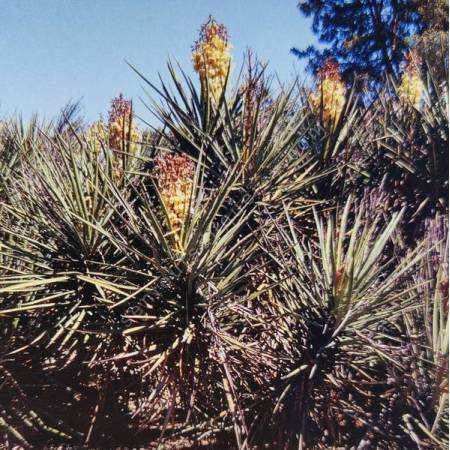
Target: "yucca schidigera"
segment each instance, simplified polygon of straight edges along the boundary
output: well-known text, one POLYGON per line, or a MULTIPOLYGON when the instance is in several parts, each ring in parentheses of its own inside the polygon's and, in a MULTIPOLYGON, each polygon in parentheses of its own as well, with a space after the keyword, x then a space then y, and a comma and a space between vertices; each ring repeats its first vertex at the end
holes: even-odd
POLYGON ((199 39, 193 46, 192 58, 194 68, 199 74, 202 85, 211 93, 212 97, 217 101, 221 95, 224 89, 227 76, 230 69, 231 59, 230 51, 231 47, 228 42, 228 33, 225 26, 218 23, 210 16, 207 22, 201 26, 199 39))
POLYGON ((412 104, 416 109, 420 107, 424 86, 421 76, 420 69, 420 58, 417 52, 412 50, 406 55, 406 64, 403 71, 398 89, 398 95, 401 103, 406 104, 412 104))
POLYGON ((341 78, 339 66, 337 62, 332 59, 328 59, 318 71, 316 75, 317 83, 314 93, 310 95, 310 100, 313 110, 321 117, 326 128, 332 127, 340 118, 345 102, 345 98, 346 90, 345 85, 341 78))
MULTIPOLYGON (((0 316, 5 332, 0 333, 0 427, 10 443, 87 446, 99 448, 163 446, 249 449, 410 448, 443 448, 448 431, 448 375, 443 367, 448 359, 448 262, 435 248, 443 249, 448 223, 439 219, 433 234, 420 214, 415 215, 425 240, 405 244, 402 233, 410 226, 400 212, 404 201, 396 187, 404 178, 398 166, 423 178, 445 179, 428 175, 411 149, 433 149, 438 166, 448 137, 445 97, 431 106, 428 101, 413 115, 407 105, 417 105, 418 88, 413 76, 398 92, 400 103, 390 90, 366 110, 350 103, 336 63, 328 61, 318 74, 316 89, 310 97, 298 100, 295 89, 273 94, 249 61, 248 82, 220 104, 230 62, 227 30, 209 18, 191 56, 201 81, 201 91, 188 81, 186 89, 169 64, 175 95, 165 83, 156 89, 163 101, 153 103, 153 112, 161 121, 148 152, 124 178, 126 156, 137 151, 139 137, 130 102, 121 96, 113 100, 108 120, 93 123, 84 140, 55 128, 13 132, 13 142, 26 156, 20 164, 8 164, 13 176, 0 176, 0 316), (330 154, 334 168, 324 173, 316 155, 330 154), (328 189, 317 189, 312 200, 310 184, 328 180, 328 189), (383 144, 392 158, 379 158, 383 144), (376 170, 365 161, 377 161, 376 170)), ((410 198, 408 221, 432 195, 410 198)))

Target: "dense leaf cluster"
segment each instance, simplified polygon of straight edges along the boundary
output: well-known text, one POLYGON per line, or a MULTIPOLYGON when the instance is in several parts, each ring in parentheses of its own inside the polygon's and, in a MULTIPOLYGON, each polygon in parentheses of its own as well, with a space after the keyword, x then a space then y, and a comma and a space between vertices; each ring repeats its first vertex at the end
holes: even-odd
POLYGON ((371 101, 350 91, 335 123, 325 125, 321 111, 311 107, 308 93, 300 87, 272 89, 255 65, 240 88, 215 100, 169 66, 171 86, 150 84, 160 99, 150 107, 162 125, 144 134, 143 141, 124 146, 119 175, 112 161, 117 156, 104 141, 100 153, 86 136, 80 123, 66 115, 59 126, 31 123, 28 128, 15 121, 3 124, 0 150, 0 421, 2 445, 30 447, 69 446, 92 448, 140 447, 153 448, 323 449, 336 448, 445 448, 448 438, 448 260, 447 256, 448 134, 447 88, 427 75, 426 94, 420 109, 399 102, 394 85, 389 84, 371 101), (188 205, 174 233, 165 198, 158 183, 158 162, 165 154, 189 157, 194 167, 182 205, 188 205))

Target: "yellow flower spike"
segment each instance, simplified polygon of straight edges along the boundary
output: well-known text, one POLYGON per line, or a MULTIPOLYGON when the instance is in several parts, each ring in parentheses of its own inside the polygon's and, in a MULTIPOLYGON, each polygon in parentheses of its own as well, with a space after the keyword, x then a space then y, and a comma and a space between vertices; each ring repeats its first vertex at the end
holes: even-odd
POLYGON ((156 174, 156 178, 161 197, 168 214, 170 230, 174 237, 176 250, 181 250, 181 233, 183 224, 189 212, 191 192, 192 188, 194 170, 194 166, 191 160, 184 155, 174 154, 164 154, 157 157, 155 162, 156 174))
POLYGON ((102 149, 102 144, 107 143, 108 138, 107 127, 101 119, 95 122, 87 129, 86 138, 88 142, 96 152, 100 152, 102 149))
POLYGON ((110 147, 115 150, 121 150, 122 144, 123 142, 127 142, 129 138, 132 143, 139 139, 139 134, 135 125, 133 123, 131 126, 131 132, 129 126, 129 120, 122 118, 117 118, 117 121, 110 123, 109 130, 110 147))
POLYGON ((312 107, 316 114, 322 113, 323 124, 327 128, 331 128, 339 119, 344 107, 346 90, 345 85, 341 78, 338 64, 330 58, 317 73, 317 78, 318 82, 314 93, 309 98, 312 107))
MULTIPOLYGON (((122 93, 120 95, 112 100, 109 115, 109 145, 114 150, 122 150, 123 143, 129 140, 132 142, 139 140, 139 132, 133 120, 132 106, 131 101, 124 99, 122 93)), ((133 149, 133 145, 129 148, 133 149)))
POLYGON ((423 83, 421 78, 419 69, 420 59, 416 51, 410 51, 406 57, 406 65, 400 81, 398 92, 400 103, 404 105, 411 104, 418 109, 422 98, 423 88, 423 83))
POLYGON ((212 96, 215 100, 219 99, 225 87, 226 77, 230 68, 231 60, 230 51, 231 47, 228 43, 228 34, 224 25, 219 24, 210 16, 207 22, 201 27, 199 40, 194 44, 192 56, 194 70, 199 74, 203 89, 207 86, 212 96))

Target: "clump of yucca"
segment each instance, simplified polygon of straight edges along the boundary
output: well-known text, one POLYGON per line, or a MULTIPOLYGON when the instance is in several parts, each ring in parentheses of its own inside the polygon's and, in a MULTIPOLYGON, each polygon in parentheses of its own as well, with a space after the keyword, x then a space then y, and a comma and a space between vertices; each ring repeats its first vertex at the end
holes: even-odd
POLYGON ((424 88, 419 67, 420 59, 416 51, 412 50, 406 55, 406 63, 400 82, 398 90, 398 94, 401 104, 410 104, 419 109, 424 88))
MULTIPOLYGON (((364 110, 353 89, 347 96, 337 64, 329 60, 318 74, 317 89, 309 98, 311 108, 304 108, 292 88, 273 96, 262 72, 249 62, 249 74, 243 87, 220 104, 229 70, 228 38, 224 27, 210 19, 204 26, 192 58, 202 83, 199 93, 188 79, 186 90, 169 64, 175 92, 163 82, 156 90, 163 102, 153 102, 153 111, 163 125, 147 142, 149 159, 139 152, 131 102, 120 96, 113 101, 108 121, 92 124, 87 136, 101 156, 74 135, 74 127, 13 134, 22 147, 23 163, 0 168, 0 184, 6 187, 0 202, 0 316, 5 331, 0 332, 0 445, 55 446, 167 448, 306 449, 353 448, 446 448, 448 409, 448 260, 434 263, 436 243, 447 235, 448 222, 435 222, 438 233, 425 233, 425 243, 419 243, 415 233, 408 250, 398 230, 405 231, 413 218, 423 227, 423 208, 433 209, 447 188, 448 174, 439 172, 448 154, 448 118, 443 94, 412 115, 390 94, 364 110), (383 146, 390 151, 389 158, 379 158, 383 146), (402 192, 410 205, 411 211, 404 210, 402 192), (436 164, 438 171, 418 161, 436 164), (417 196, 418 179, 424 181, 417 196), (357 189, 360 179, 369 182, 357 189)), ((0 138, 0 156, 6 147, 0 138)))
POLYGON ((226 80, 230 67, 231 60, 230 49, 231 48, 228 42, 228 33, 226 27, 218 23, 210 16, 207 22, 201 27, 199 40, 194 44, 192 56, 193 64, 195 71, 199 73, 202 86, 210 92, 215 100, 219 99, 225 87, 226 80))
POLYGON ((310 97, 311 106, 316 113, 321 116, 325 128, 330 128, 338 121, 344 108, 346 91, 345 85, 342 80, 338 63, 332 59, 328 59, 322 68, 320 68, 317 74, 317 84, 315 92, 310 97))

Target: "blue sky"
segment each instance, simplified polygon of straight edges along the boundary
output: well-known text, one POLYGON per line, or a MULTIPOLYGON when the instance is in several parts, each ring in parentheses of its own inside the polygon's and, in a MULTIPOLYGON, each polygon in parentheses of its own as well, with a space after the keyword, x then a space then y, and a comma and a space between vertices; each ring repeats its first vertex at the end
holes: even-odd
POLYGON ((81 99, 84 113, 88 120, 95 120, 99 113, 106 113, 111 98, 121 92, 128 98, 133 98, 137 114, 144 112, 137 98, 142 95, 142 82, 126 64, 125 59, 134 65, 150 80, 158 81, 158 72, 167 77, 166 62, 169 57, 177 60, 187 72, 192 75, 190 46, 197 37, 199 27, 210 14, 228 27, 231 39, 235 72, 240 65, 245 48, 251 47, 261 60, 269 62, 269 69, 277 74, 281 81, 291 81, 296 72, 303 76, 304 62, 296 59, 289 51, 292 46, 303 47, 315 42, 309 21, 301 16, 293 0, 56 0, 0 0, 0 117, 20 112, 27 119, 33 111, 50 120, 68 101, 81 99))

